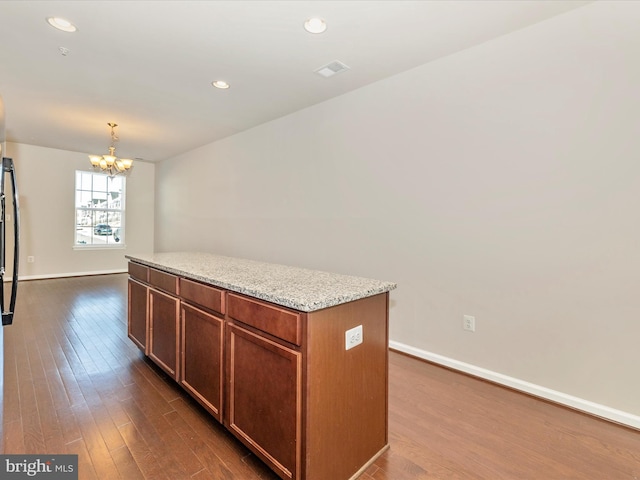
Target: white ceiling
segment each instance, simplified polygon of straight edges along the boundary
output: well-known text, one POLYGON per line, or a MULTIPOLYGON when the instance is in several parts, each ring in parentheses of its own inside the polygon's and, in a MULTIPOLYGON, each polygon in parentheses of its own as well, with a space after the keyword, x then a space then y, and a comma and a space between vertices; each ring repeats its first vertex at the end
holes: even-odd
POLYGON ((8 141, 82 152, 105 153, 109 144, 108 121, 119 123, 117 155, 159 161, 345 93, 368 84, 544 20, 591 2, 554 0, 342 1, 4 1, 0 1, 0 94, 4 99, 8 141), (322 35, 308 34, 302 27, 303 21, 310 16, 325 17, 329 29, 322 35), (67 18, 79 28, 75 34, 52 29, 44 19, 53 15, 67 18), (327 79, 313 71, 335 60, 343 62, 351 69, 327 79), (229 90, 217 90, 210 85, 217 78, 231 83, 229 90), (59 46, 69 50, 62 56, 59 46))

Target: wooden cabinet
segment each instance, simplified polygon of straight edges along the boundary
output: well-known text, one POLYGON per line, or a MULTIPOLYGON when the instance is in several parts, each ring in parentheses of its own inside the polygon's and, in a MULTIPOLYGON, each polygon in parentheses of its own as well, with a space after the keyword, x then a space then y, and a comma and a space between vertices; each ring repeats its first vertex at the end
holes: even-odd
POLYGON ((299 312, 233 293, 227 293, 227 316, 228 408, 224 418, 226 426, 282 478, 312 480, 351 479, 363 472, 372 461, 388 447, 387 412, 388 346, 388 294, 381 294, 308 313, 299 312), (345 331, 362 325, 364 339, 361 345, 345 350, 345 331))
POLYGON ((177 291, 178 280, 176 276, 132 262, 130 262, 128 269, 130 277, 128 283, 128 336, 145 354, 151 358, 173 378, 178 380, 179 336, 179 300, 175 295, 177 291))
POLYGON ((220 422, 222 422, 223 403, 224 337, 224 319, 226 294, 223 290, 184 278, 179 278, 179 293, 182 300, 181 315, 181 369, 180 382, 183 387, 220 422))
POLYGON ((149 331, 148 356, 153 360, 174 379, 178 380, 179 334, 180 302, 178 298, 172 296, 149 287, 149 331))
POLYGON ((129 297, 129 337, 232 433, 283 479, 302 480, 355 480, 388 446, 387 411, 388 367, 388 292, 382 293, 310 312, 303 312, 130 262, 129 297), (362 326, 363 343, 346 350, 345 332, 357 326, 362 326))
POLYGON ((129 274, 128 287, 128 336, 144 353, 148 355, 148 288, 146 284, 148 280, 148 267, 133 262, 129 262, 128 269, 129 274))
POLYGON ((224 319, 183 302, 181 309, 182 324, 181 339, 181 385, 220 422, 222 422, 222 413, 223 345, 224 336, 223 331, 224 319))
POLYGON ((306 357, 305 384, 304 437, 305 451, 302 477, 306 480, 349 479, 362 472, 380 454, 388 447, 387 401, 388 375, 388 292, 308 313, 305 326, 305 347, 306 357), (345 349, 345 331, 362 324, 363 343, 348 350, 345 349))
POLYGON ((147 346, 148 328, 148 286, 130 278, 128 281, 128 337, 146 354, 148 354, 147 346))
POLYGON ((228 360, 229 364, 228 393, 228 412, 226 424, 231 431, 277 473, 283 478, 300 478, 301 459, 302 363, 302 353, 237 325, 233 324, 228 327, 228 360))

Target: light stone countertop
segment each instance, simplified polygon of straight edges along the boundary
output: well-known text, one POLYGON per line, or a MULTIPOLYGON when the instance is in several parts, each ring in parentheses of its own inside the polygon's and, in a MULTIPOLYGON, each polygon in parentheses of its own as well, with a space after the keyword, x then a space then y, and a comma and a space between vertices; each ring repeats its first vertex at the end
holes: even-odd
POLYGON ((301 311, 310 312, 359 299, 390 291, 398 286, 394 283, 390 282, 313 270, 204 253, 181 252, 127 255, 128 259, 171 273, 301 311))

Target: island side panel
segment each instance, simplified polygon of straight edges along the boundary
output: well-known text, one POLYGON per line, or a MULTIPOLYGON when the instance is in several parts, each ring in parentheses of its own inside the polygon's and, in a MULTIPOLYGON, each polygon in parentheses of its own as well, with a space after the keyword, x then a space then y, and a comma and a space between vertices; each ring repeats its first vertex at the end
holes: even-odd
POLYGON ((308 314, 307 326, 306 401, 305 455, 303 477, 307 480, 348 480, 373 458, 388 447, 388 292, 308 314), (363 343, 345 351, 345 332, 359 325, 363 326, 363 343))

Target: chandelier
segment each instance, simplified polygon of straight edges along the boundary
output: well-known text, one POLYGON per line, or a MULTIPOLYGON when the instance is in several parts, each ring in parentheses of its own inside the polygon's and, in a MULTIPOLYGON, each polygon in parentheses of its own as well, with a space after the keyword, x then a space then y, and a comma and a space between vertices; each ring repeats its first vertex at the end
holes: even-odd
POLYGON ((118 137, 115 134, 114 130, 118 125, 114 123, 110 122, 106 124, 111 128, 111 144, 109 148, 109 154, 103 155, 89 155, 90 161, 93 168, 96 171, 107 174, 112 177, 119 174, 127 175, 134 164, 132 159, 120 159, 115 156, 115 148, 114 144, 118 141, 118 137))

